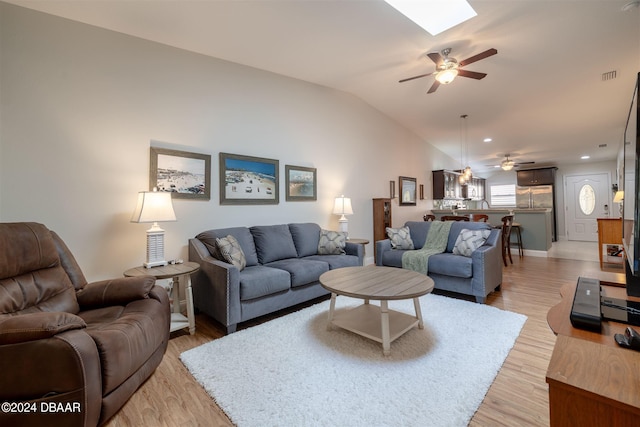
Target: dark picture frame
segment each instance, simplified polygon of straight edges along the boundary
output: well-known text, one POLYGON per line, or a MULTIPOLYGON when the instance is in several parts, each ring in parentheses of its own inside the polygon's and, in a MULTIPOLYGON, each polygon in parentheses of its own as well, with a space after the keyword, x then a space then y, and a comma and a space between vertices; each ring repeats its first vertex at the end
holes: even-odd
POLYGON ((279 160, 225 153, 220 153, 219 158, 220 177, 219 181, 220 189, 220 205, 246 205, 279 204, 279 160))
POLYGON ((417 192, 416 194, 417 186, 417 179, 415 178, 400 176, 399 179, 399 204, 402 206, 416 206, 417 192))
POLYGON ((286 201, 317 201, 317 169, 315 168, 297 166, 289 165, 285 165, 285 175, 286 191, 285 195, 286 201))
POLYGON ((155 147, 150 147, 150 160, 149 189, 157 188, 160 192, 171 192, 173 198, 209 200, 211 187, 211 155, 155 147))

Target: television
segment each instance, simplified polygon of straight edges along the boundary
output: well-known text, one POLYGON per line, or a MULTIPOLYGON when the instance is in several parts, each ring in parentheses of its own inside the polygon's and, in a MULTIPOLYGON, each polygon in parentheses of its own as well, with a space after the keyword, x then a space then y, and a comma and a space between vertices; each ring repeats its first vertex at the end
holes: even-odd
POLYGON ((640 165, 638 160, 640 152, 640 126, 639 91, 640 73, 638 73, 626 122, 624 134, 623 177, 623 245, 626 259, 625 270, 627 296, 640 296, 640 209, 639 202, 640 180, 640 165))

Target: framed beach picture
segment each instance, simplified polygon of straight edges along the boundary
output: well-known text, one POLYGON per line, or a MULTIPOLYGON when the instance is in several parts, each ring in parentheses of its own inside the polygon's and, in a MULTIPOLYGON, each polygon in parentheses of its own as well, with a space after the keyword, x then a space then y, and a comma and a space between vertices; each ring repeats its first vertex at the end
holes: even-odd
POLYGON ((417 182, 416 178, 413 178, 400 176, 399 179, 400 201, 400 206, 416 206, 416 194, 417 182))
POLYGON ((299 166, 285 165, 286 187, 286 201, 317 201, 317 172, 316 168, 300 167, 299 166))
POLYGON ((279 204, 279 179, 278 175, 279 165, 278 160, 224 153, 220 153, 219 157, 220 165, 220 204, 227 205, 279 204))
POLYGON ((211 164, 211 155, 209 155, 154 147, 150 147, 150 168, 149 185, 151 190, 155 187, 159 192, 171 192, 173 198, 199 199, 210 200, 211 164))

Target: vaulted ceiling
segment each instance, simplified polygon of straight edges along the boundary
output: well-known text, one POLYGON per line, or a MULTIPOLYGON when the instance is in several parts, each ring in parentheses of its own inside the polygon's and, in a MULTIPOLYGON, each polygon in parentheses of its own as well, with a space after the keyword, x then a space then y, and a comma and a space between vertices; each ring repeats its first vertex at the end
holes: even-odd
POLYGON ((590 155, 588 162, 612 160, 617 156, 636 78, 640 68, 640 9, 630 0, 523 0, 519 1, 469 0, 478 16, 433 37, 381 0, 260 0, 256 1, 124 0, 9 0, 8 2, 131 35, 341 90, 355 95, 455 159, 460 159, 462 139, 466 140, 471 167, 482 176, 495 170, 486 165, 499 164, 507 152, 516 162, 535 161, 537 166, 581 163, 580 155, 590 155), (401 79, 434 71, 434 63, 424 54, 451 47, 452 56, 460 60, 494 47, 499 53, 464 68, 489 74, 483 81, 460 77, 431 94, 426 94, 434 79, 430 76, 398 84, 401 79), (603 74, 614 71, 615 78, 603 80, 603 74), (459 117, 467 114, 466 125, 459 117), (482 142, 490 136, 493 142, 482 142))

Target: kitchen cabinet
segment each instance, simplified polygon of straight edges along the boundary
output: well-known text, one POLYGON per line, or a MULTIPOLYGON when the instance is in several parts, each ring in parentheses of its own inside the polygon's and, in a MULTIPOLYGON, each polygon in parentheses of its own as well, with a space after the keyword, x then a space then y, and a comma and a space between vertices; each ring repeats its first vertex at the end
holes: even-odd
POLYGON ((537 169, 521 170, 517 171, 517 184, 520 186, 550 185, 552 185, 555 183, 555 172, 557 168, 553 167, 551 168, 543 168, 537 169))
POLYGON ((462 186, 459 182, 460 172, 442 170, 432 171, 433 185, 433 200, 451 199, 458 200, 466 199, 475 200, 483 200, 485 193, 485 179, 481 178, 473 178, 466 186, 462 186))

